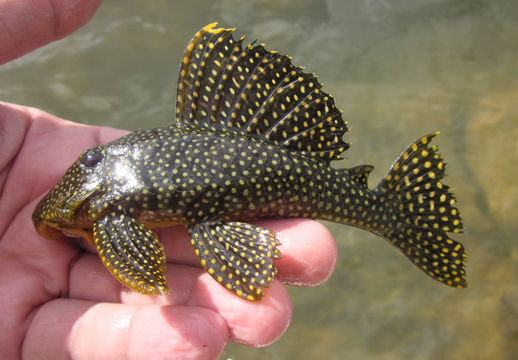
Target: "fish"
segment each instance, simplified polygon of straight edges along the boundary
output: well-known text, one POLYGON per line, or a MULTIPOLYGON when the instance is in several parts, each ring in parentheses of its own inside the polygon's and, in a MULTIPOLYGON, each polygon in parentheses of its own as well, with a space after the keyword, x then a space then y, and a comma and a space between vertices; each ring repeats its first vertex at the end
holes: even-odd
POLYGON ((364 165, 336 169, 330 165, 350 146, 342 139, 349 128, 332 96, 323 91, 316 75, 292 64, 292 58, 266 49, 264 44, 243 44, 244 36, 237 40, 233 36, 234 29, 219 28, 213 22, 198 31, 187 46, 180 67, 177 91, 175 121, 167 127, 138 130, 104 145, 94 147, 83 152, 54 187, 42 198, 32 215, 35 230, 44 237, 55 240, 60 233, 84 238, 95 246, 102 262, 112 275, 124 285, 140 293, 159 296, 169 292, 165 272, 166 257, 163 246, 152 229, 179 224, 186 226, 190 235, 190 241, 202 267, 221 285, 241 298, 252 301, 259 301, 276 274, 275 260, 280 258, 279 241, 272 231, 250 223, 255 219, 271 217, 320 219, 361 228, 389 241, 430 277, 454 288, 467 287, 465 267, 466 256, 464 246, 449 236, 463 231, 462 221, 452 189, 443 183, 445 164, 432 141, 438 132, 423 136, 414 141, 400 155, 376 188, 368 188, 368 177, 374 166, 364 165))

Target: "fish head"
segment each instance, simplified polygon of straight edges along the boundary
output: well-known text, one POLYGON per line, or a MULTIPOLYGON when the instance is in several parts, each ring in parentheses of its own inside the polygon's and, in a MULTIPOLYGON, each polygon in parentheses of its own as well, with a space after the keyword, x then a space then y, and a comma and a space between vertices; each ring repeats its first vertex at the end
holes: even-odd
POLYGON ((32 215, 32 220, 38 233, 44 237, 51 239, 61 238, 63 232, 68 235, 88 238, 87 234, 91 232, 93 221, 88 215, 88 204, 93 198, 101 196, 104 191, 106 180, 107 152, 104 146, 96 146, 82 153, 79 157, 66 171, 64 175, 54 187, 40 201, 32 215))

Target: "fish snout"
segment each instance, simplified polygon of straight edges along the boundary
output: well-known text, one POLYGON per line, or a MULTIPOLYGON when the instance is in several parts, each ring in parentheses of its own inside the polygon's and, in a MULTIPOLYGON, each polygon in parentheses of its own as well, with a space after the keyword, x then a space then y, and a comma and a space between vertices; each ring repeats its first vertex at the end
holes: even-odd
POLYGON ((61 230, 74 223, 74 212, 64 207, 64 200, 60 198, 55 198, 49 193, 40 201, 32 215, 32 220, 37 232, 42 236, 49 239, 58 239, 64 236, 61 230))

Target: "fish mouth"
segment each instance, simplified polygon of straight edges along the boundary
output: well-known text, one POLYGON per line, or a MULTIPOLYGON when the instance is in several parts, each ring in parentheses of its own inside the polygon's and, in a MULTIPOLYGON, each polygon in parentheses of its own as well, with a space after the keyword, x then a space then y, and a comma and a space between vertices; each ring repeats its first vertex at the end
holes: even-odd
POLYGON ((51 240, 55 240, 62 239, 66 237, 84 237, 87 239, 91 238, 92 228, 91 224, 84 220, 85 215, 82 207, 92 192, 81 193, 65 200, 65 196, 60 196, 55 199, 50 195, 54 192, 50 191, 38 204, 32 215, 32 220, 36 230, 41 236, 51 240))
POLYGON ((54 211, 50 214, 44 212, 41 206, 38 206, 34 212, 32 218, 33 223, 38 234, 45 238, 52 240, 60 240, 69 237, 81 237, 90 238, 86 235, 92 232, 91 226, 77 219, 78 215, 76 212, 65 209, 54 211))
POLYGON ((51 212, 44 208, 45 200, 44 198, 36 208, 32 216, 32 220, 37 232, 42 236, 48 239, 59 239, 63 237, 62 232, 63 228, 67 227, 67 224, 73 224, 73 213, 67 210, 55 210, 51 212))
POLYGON ((92 229, 88 227, 79 228, 73 227, 67 227, 48 220, 42 220, 35 223, 35 227, 38 234, 47 239, 52 240, 63 240, 68 237, 73 238, 83 238, 90 244, 94 244, 93 235, 92 229))
POLYGON ((52 240, 60 240, 65 238, 65 235, 60 226, 56 223, 50 221, 44 220, 35 221, 35 227, 38 234, 45 238, 52 240))

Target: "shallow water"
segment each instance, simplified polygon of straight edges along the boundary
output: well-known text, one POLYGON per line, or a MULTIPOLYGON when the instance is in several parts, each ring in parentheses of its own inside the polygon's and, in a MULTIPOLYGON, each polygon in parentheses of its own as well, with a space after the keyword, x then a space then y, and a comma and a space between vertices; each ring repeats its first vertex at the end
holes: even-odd
POLYGON ((178 64, 185 45, 194 32, 209 22, 218 21, 224 26, 237 27, 239 35, 247 32, 249 41, 257 39, 269 48, 294 56, 294 63, 316 73, 343 112, 352 129, 345 138, 353 144, 339 167, 368 163, 376 166, 369 183, 374 187, 404 147, 417 137, 436 130, 442 131, 436 141, 448 163, 448 183, 454 187, 466 229, 465 234, 455 237, 465 244, 468 254, 468 290, 451 289, 428 278, 381 238, 350 227, 328 224, 338 243, 340 255, 335 273, 326 284, 314 289, 289 288, 295 308, 291 327, 277 343, 257 350, 230 344, 222 358, 247 359, 323 358, 330 359, 515 359, 518 355, 518 245, 515 234, 518 227, 518 147, 515 142, 518 137, 518 3, 510 1, 382 0, 347 1, 269 0, 243 2, 235 0, 176 2, 132 0, 122 6, 106 2, 91 22, 68 38, 0 67, 0 99, 38 107, 64 118, 80 122, 132 129, 163 125, 172 121, 178 64))

